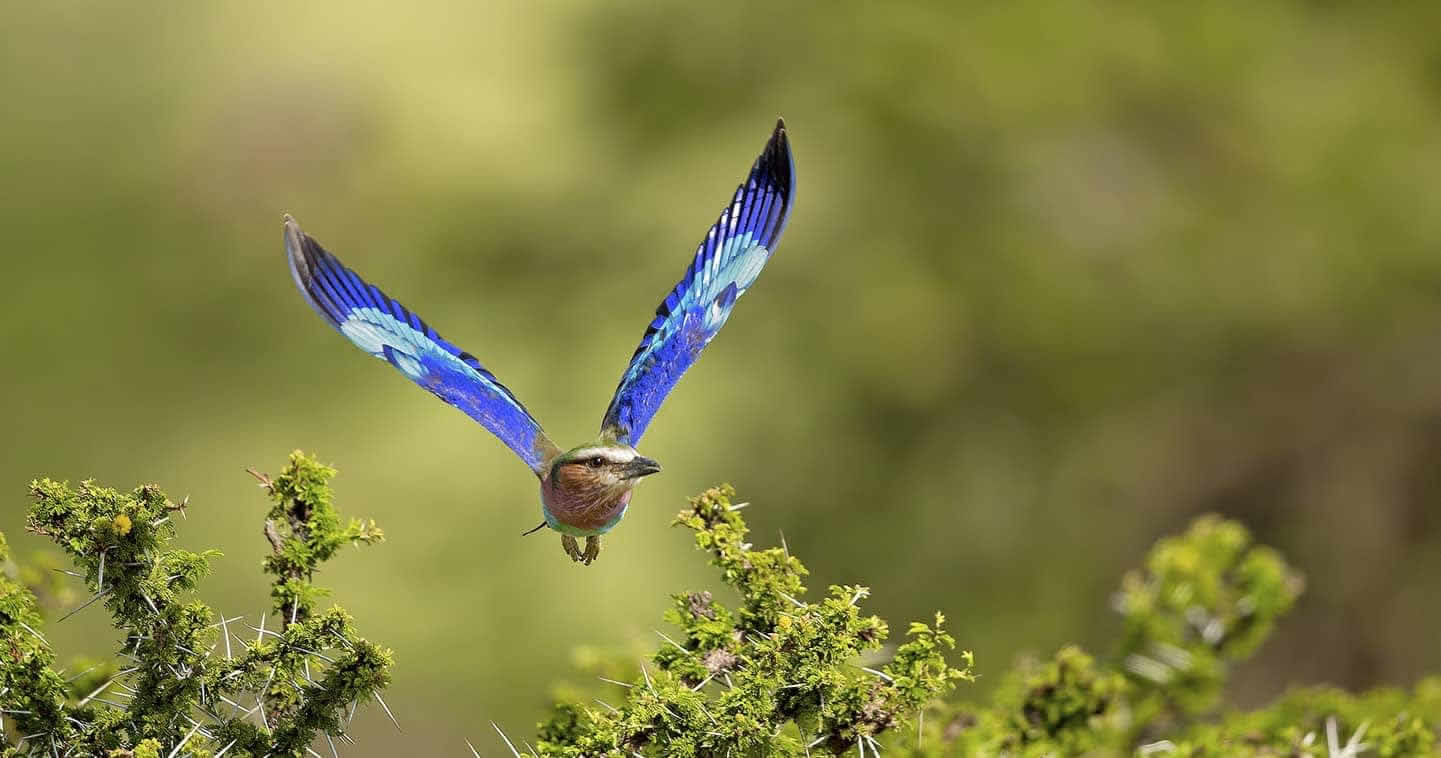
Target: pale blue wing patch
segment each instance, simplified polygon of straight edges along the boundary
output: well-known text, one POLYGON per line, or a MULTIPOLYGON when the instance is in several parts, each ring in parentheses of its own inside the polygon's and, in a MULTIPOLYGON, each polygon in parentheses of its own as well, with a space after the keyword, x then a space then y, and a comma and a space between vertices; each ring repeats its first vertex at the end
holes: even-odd
POLYGON ((416 315, 347 268, 287 217, 285 240, 292 274, 301 292, 315 311, 360 349, 391 364, 406 377, 484 425, 537 472, 555 448, 534 419, 509 390, 501 384, 474 357, 441 337, 416 315))
POLYGON ((727 320, 738 299, 752 286, 778 243, 789 216, 795 188, 793 160, 784 124, 780 122, 745 180, 699 246, 683 278, 660 304, 617 388, 602 425, 602 430, 629 444, 636 445, 667 395, 727 320))

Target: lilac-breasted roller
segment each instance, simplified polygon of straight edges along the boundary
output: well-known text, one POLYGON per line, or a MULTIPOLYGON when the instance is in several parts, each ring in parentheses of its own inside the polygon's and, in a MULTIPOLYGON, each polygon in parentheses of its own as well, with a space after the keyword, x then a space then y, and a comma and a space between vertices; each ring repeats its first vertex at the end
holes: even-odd
POLYGON ((474 356, 446 340, 417 315, 350 270, 286 215, 284 237, 291 273, 304 298, 317 313, 362 350, 391 364, 408 378, 477 421, 513 450, 539 478, 543 526, 560 532, 563 549, 574 560, 588 565, 600 552, 600 537, 623 518, 638 481, 661 470, 657 461, 639 454, 635 447, 670 391, 726 322, 738 299, 747 291, 773 253, 786 226, 795 191, 794 166, 784 122, 779 120, 765 148, 697 249, 681 280, 662 301, 624 372, 594 441, 561 451, 511 391, 501 384, 474 356), (587 539, 583 552, 576 541, 581 536, 587 539))

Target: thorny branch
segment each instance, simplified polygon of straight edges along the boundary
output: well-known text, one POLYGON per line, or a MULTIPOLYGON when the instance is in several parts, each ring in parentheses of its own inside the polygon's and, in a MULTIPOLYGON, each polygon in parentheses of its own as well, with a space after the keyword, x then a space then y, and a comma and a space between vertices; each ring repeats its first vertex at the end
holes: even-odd
MULTIPOLYGON (((184 512, 190 501, 172 502, 152 484, 124 493, 83 482, 77 488, 47 479, 32 482, 28 530, 50 537, 70 554, 78 570, 63 573, 82 579, 94 595, 71 614, 103 599, 123 637, 119 663, 93 664, 67 679, 54 670, 54 652, 40 631, 41 612, 29 588, 0 573, 0 721, 12 727, 0 740, 0 755, 61 754, 173 757, 185 752, 217 756, 306 755, 314 738, 349 740, 345 728, 359 703, 376 697, 389 680, 390 653, 358 636, 348 615, 338 607, 316 612, 312 602, 325 591, 309 583, 317 568, 340 544, 378 542, 383 536, 372 522, 340 522, 327 481, 334 471, 297 452, 276 479, 252 471, 275 503, 265 531, 273 549, 265 568, 276 577, 271 590, 278 607, 291 610, 278 632, 267 628, 263 613, 252 640, 239 636, 244 617, 221 618, 190 596, 218 552, 194 553, 169 546, 176 532, 170 514, 184 512), (274 518, 277 511, 286 508, 299 515, 299 523, 274 518)), ((8 557, 0 537, 0 563, 8 557)))

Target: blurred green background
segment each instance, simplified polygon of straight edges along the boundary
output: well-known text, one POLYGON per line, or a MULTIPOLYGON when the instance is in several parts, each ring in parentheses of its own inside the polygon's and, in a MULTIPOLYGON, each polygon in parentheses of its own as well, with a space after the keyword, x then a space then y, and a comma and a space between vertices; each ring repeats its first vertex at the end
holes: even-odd
MULTIPOLYGON (((578 645, 651 645, 669 592, 715 584, 687 535, 666 528, 685 496, 722 480, 738 486, 761 545, 785 538, 813 568, 812 587, 864 581, 876 594, 869 607, 898 624, 942 608, 992 681, 1018 655, 1076 642, 1104 650, 1116 629, 1107 596, 1153 540, 1210 509, 1242 519, 1309 575, 1299 610, 1234 684, 1243 704, 1270 698, 1288 682, 1407 683, 1441 663, 1441 36, 1441 3, 725 3, 127 3, 61 0, 0 8, 0 281, 0 414, 10 439, 0 463, 0 526, 24 553, 45 546, 22 532, 25 482, 40 474, 125 487, 151 480, 194 503, 182 543, 224 550, 208 594, 228 615, 261 611, 262 499, 243 467, 275 471, 297 446, 338 465, 341 508, 378 519, 391 541, 341 558, 324 578, 368 635, 394 647, 399 667, 388 701, 407 730, 397 734, 378 711, 358 720, 359 754, 462 752, 466 736, 492 756, 502 749, 487 720, 527 737, 578 645), (283 264, 280 217, 287 210, 341 257, 484 361, 565 445, 588 439, 645 324, 781 114, 788 120, 797 157, 799 197, 783 246, 722 335, 673 394, 643 444, 667 469, 646 484, 598 563, 585 570, 565 560, 554 536, 517 537, 539 519, 534 478, 480 427, 345 343, 302 303, 283 264)), ((52 630, 61 651, 102 653, 114 646, 102 612, 90 610, 52 630)))

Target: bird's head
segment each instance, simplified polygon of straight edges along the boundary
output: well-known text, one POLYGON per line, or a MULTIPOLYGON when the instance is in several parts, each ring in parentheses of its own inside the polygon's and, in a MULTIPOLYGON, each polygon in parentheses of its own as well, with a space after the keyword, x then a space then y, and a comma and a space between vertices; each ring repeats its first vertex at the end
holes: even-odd
POLYGON ((620 442, 603 441, 574 448, 558 455, 551 465, 548 478, 553 485, 570 493, 629 490, 644 477, 660 472, 661 466, 654 460, 640 455, 630 446, 620 442))

